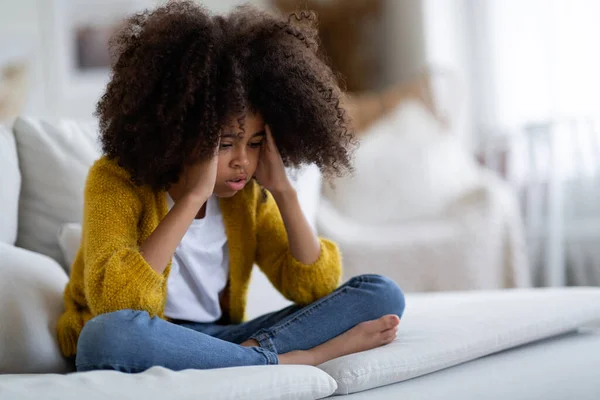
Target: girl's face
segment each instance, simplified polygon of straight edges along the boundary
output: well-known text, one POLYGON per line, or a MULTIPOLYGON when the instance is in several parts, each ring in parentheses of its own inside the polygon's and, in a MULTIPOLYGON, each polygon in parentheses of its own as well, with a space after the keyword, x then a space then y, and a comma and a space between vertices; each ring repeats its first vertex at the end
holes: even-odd
POLYGON ((261 114, 248 113, 245 118, 244 129, 243 133, 239 132, 238 123, 237 119, 233 119, 230 124, 223 132, 220 142, 220 146, 218 154, 218 167, 214 193, 217 197, 230 197, 234 195, 245 186, 248 181, 252 178, 256 170, 259 160, 261 147, 265 136, 265 124, 261 114))

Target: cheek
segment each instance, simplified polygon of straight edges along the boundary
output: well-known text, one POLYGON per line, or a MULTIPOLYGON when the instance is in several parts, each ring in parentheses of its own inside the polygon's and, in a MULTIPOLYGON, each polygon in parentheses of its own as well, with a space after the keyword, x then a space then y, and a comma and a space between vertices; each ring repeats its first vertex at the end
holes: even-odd
POLYGON ((225 155, 226 156, 219 155, 217 170, 217 180, 218 182, 220 178, 228 176, 229 172, 228 170, 229 168, 229 157, 225 155))
POLYGON ((259 161, 260 155, 260 149, 254 149, 248 153, 248 158, 249 164, 247 169, 247 173, 251 175, 254 175, 256 169, 259 161))

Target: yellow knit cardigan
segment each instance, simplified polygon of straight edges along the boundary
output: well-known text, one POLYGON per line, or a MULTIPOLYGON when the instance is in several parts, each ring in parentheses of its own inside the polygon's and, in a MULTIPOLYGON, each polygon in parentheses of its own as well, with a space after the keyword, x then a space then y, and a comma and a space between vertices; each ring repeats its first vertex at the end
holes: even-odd
MULTIPOLYGON (((68 357, 76 354, 77 341, 84 324, 96 315, 124 309, 146 310, 151 316, 163 318, 167 292, 167 281, 171 267, 171 261, 161 275, 155 272, 147 263, 139 252, 139 247, 153 231, 168 212, 165 191, 153 191, 149 186, 137 186, 131 182, 130 175, 113 160, 101 158, 90 168, 84 194, 84 208, 81 244, 72 268, 70 279, 64 291, 65 310, 58 322, 58 339, 62 353, 68 357)), ((294 259, 290 253, 284 224, 274 199, 268 193, 266 201, 258 184, 252 181, 241 191, 232 197, 220 201, 230 254, 229 298, 229 318, 233 324, 244 321, 247 291, 252 268, 255 263, 264 271, 273 285, 288 299, 298 304, 308 304, 330 293, 338 286, 341 276, 341 258, 337 246, 328 240, 320 239, 321 251, 319 259, 313 265, 305 265, 294 259)))

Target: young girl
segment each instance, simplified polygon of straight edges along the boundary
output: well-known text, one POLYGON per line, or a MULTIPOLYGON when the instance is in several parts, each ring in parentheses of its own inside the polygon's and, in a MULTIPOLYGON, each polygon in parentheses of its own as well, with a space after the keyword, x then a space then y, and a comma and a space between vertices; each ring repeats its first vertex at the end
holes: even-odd
POLYGON ((111 43, 115 60, 110 83, 98 106, 104 156, 91 167, 86 184, 82 242, 64 295, 66 310, 58 322, 58 338, 64 356, 74 357, 78 371, 101 369, 139 372, 158 365, 175 370, 270 364, 319 364, 333 358, 383 345, 393 340, 404 308, 403 294, 391 280, 375 275, 360 275, 338 288, 341 272, 340 253, 332 242, 316 237, 302 213, 295 193, 283 166, 314 162, 326 173, 339 173, 349 166, 349 146, 353 141, 344 111, 340 107, 341 92, 332 73, 318 55, 312 15, 307 13, 284 21, 245 6, 226 17, 212 16, 192 2, 173 2, 161 8, 133 16, 111 43), (254 262, 264 271, 275 287, 296 305, 243 323, 248 283, 254 262))

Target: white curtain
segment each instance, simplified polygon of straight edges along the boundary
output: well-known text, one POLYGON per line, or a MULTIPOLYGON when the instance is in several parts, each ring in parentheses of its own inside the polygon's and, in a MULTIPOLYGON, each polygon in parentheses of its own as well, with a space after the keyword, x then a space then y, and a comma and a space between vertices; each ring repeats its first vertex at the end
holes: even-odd
POLYGON ((600 1, 591 0, 471 0, 468 6, 473 76, 473 103, 476 126, 483 143, 485 162, 502 173, 519 188, 528 232, 530 256, 538 284, 546 285, 600 285, 600 52, 596 51, 600 30, 600 1))

